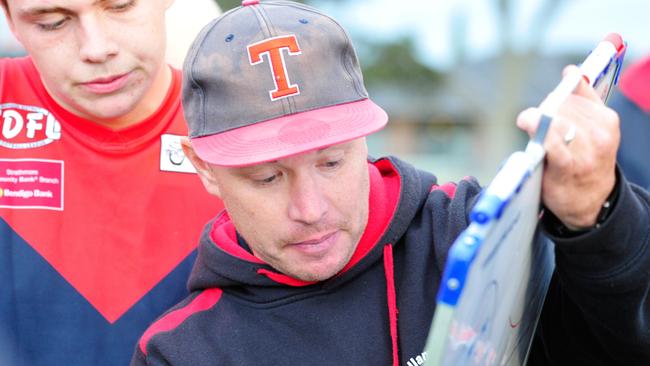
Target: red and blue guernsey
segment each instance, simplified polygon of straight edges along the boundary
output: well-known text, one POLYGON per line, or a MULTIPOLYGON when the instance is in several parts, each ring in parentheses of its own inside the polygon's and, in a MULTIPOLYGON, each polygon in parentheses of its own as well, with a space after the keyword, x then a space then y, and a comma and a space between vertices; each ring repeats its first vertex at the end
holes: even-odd
POLYGON ((0 365, 127 365, 137 341, 148 325, 166 309, 187 296, 186 283, 195 255, 196 244, 203 225, 223 207, 220 201, 207 194, 180 148, 179 137, 187 134, 180 102, 180 72, 174 70, 172 84, 163 104, 152 116, 125 129, 112 130, 76 116, 61 108, 47 93, 30 58, 0 59, 0 365))

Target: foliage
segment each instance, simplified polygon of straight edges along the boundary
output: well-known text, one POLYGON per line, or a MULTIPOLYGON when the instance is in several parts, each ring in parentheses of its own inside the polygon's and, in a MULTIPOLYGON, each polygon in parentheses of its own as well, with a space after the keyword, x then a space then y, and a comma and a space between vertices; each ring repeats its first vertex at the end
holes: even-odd
MULTIPOLYGON (((241 5, 242 1, 240 0, 216 0, 216 1, 222 10, 224 12, 231 9, 241 5)), ((305 3, 305 1, 299 0, 292 0, 301 3, 305 3)))
POLYGON ((361 40, 357 42, 364 75, 365 84, 369 87, 394 85, 419 90, 429 89, 434 85, 443 81, 443 75, 424 64, 417 57, 413 38, 408 35, 393 41, 387 41, 380 43, 375 41, 361 40))

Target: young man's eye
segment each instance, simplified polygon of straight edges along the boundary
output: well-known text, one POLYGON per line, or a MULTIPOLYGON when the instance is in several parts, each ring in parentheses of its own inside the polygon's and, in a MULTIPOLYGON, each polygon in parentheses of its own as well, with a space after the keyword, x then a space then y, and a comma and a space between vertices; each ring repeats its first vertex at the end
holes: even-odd
POLYGON ((62 28, 68 19, 69 18, 63 18, 59 20, 54 22, 41 23, 37 23, 37 25, 41 30, 46 31, 53 31, 62 28))
POLYGON ((112 4, 109 8, 111 10, 119 12, 121 11, 125 11, 129 9, 135 5, 135 0, 130 0, 128 1, 119 1, 112 4))

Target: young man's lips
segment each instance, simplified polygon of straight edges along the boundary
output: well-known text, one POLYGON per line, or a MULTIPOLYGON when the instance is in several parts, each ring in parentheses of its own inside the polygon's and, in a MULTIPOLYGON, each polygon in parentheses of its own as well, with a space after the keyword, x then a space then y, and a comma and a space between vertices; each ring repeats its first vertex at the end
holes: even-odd
POLYGON ((107 94, 112 93, 122 88, 127 82, 129 78, 130 73, 123 74, 112 76, 99 78, 80 84, 89 91, 96 94, 107 94))

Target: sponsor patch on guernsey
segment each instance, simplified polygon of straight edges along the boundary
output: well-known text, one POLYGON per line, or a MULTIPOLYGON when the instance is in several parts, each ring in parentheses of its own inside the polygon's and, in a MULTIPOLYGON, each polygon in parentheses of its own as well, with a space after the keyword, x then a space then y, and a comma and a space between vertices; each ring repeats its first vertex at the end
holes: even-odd
POLYGON ((15 149, 27 149, 36 148, 47 145, 61 138, 61 125, 49 111, 40 107, 11 103, 0 104, 0 147, 15 149))
POLYGON ((18 209, 36 209, 63 210, 64 162, 56 160, 34 159, 0 159, 0 207, 18 209))
POLYGON ((190 161, 185 155, 181 146, 181 135, 163 134, 161 137, 160 170, 163 171, 190 173, 197 173, 190 161))

